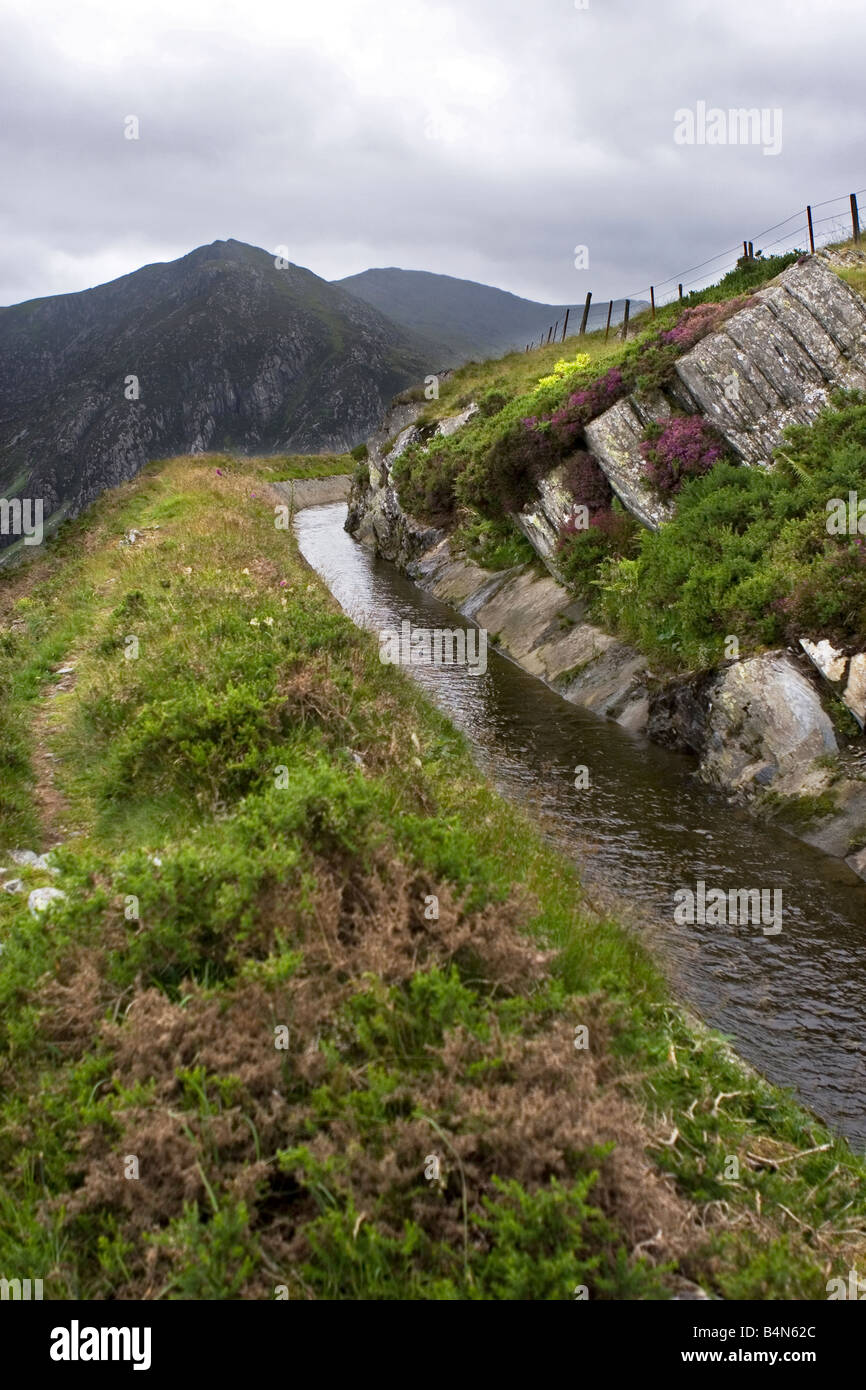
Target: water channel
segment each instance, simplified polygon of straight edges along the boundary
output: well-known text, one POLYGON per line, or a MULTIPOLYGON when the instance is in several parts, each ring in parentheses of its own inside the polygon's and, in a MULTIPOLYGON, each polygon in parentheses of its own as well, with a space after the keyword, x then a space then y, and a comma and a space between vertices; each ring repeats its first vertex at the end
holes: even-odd
MULTIPOLYGON (((676 994, 712 1026, 729 1035, 740 1053, 775 1083, 792 1088, 804 1103, 861 1151, 866 1151, 866 884, 845 865, 733 807, 695 780, 694 763, 565 701, 513 663, 490 650, 486 674, 476 676, 457 666, 407 668, 471 743, 478 764, 502 794, 526 808, 556 845, 576 863, 589 892, 606 892, 630 905, 629 917, 646 932, 676 994), (676 925, 673 894, 700 881, 711 887, 781 889, 783 909, 781 932, 767 936, 759 926, 676 925), (589 769, 590 786, 575 790, 575 767, 589 769)), ((467 622, 346 534, 344 502, 301 510, 294 522, 301 552, 330 588, 342 608, 359 625, 376 631, 397 628, 407 618, 415 628, 454 628, 467 622)))

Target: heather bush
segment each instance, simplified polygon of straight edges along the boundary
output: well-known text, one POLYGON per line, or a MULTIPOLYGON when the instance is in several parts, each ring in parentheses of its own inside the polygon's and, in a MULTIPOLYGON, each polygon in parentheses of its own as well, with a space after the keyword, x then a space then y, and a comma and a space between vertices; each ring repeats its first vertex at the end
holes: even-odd
POLYGON ((686 478, 703 476, 726 454, 725 444, 700 415, 688 416, 675 416, 656 420, 648 426, 639 450, 645 462, 645 475, 652 486, 664 497, 678 493, 686 478))
POLYGON ((392 475, 397 485, 402 507, 412 516, 439 524, 445 524, 452 516, 455 504, 455 482, 460 472, 460 461, 449 447, 449 439, 426 447, 417 444, 409 447, 392 465, 392 475))
POLYGON ((629 388, 629 382, 619 367, 612 367, 604 375, 569 396, 566 402, 551 414, 548 421, 530 417, 525 423, 538 434, 547 423, 552 436, 561 450, 572 448, 582 440, 584 426, 615 403, 629 388))
POLYGON ((683 351, 687 351, 708 334, 718 330, 727 319, 744 307, 748 301, 748 296, 742 296, 723 302, 707 301, 685 309, 672 329, 660 333, 660 342, 673 344, 683 351))
POLYGON ((532 499, 538 481, 559 461, 560 453, 550 432, 546 430, 537 430, 525 420, 517 420, 503 433, 497 436, 485 452, 471 462, 458 480, 456 491, 458 500, 489 515, 518 511, 532 499))
POLYGON ((610 509, 613 496, 612 490, 606 475, 593 456, 585 451, 578 451, 567 459, 562 472, 563 485, 572 495, 577 503, 585 505, 591 514, 610 509))
POLYGON ((588 527, 580 528, 572 519, 562 528, 557 553, 557 565, 564 579, 578 591, 589 595, 598 579, 599 568, 604 562, 625 558, 633 554, 641 528, 631 515, 624 509, 616 498, 609 505, 590 514, 588 527))

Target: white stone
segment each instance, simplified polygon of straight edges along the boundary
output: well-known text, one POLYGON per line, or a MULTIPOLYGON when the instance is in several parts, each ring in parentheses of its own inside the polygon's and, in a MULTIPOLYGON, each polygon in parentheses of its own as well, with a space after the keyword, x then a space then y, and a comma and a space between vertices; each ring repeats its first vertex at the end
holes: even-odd
POLYGON ((860 653, 851 658, 848 679, 842 698, 862 729, 866 723, 866 653, 860 653))
POLYGON ((479 406, 473 402, 459 415, 443 419, 437 427, 436 434, 447 437, 454 433, 461 428, 479 412, 479 406))
POLYGON ((33 916, 37 917, 48 909, 53 901, 65 900, 66 894, 57 888, 51 887, 43 887, 32 890, 28 898, 28 908, 33 916))
POLYGON ((38 857, 32 850, 15 850, 10 852, 9 856, 13 862, 20 867, 28 866, 32 866, 37 863, 38 857))
POLYGON ((847 658, 843 652, 836 650, 826 638, 815 644, 807 639, 800 639, 800 645, 806 654, 824 678, 832 682, 838 682, 843 679, 847 665, 847 658))
POLYGON ((53 875, 57 875, 61 872, 58 867, 51 863, 48 855, 40 855, 35 861, 33 867, 49 873, 53 875))

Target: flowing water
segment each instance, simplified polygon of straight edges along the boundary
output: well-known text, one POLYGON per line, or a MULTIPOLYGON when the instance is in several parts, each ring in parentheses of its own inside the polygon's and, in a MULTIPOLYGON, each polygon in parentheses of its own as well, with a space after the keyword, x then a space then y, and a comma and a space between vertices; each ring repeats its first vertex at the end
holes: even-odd
MULTIPOLYGON (((663 749, 565 701, 519 667, 490 650, 486 674, 476 676, 457 666, 407 668, 470 741, 478 764, 504 794, 537 817, 546 835, 577 864, 591 897, 595 886, 628 901, 677 993, 711 1025, 731 1036, 739 1052, 775 1083, 793 1088, 808 1107, 866 1152, 866 884, 843 864, 731 807, 696 781, 693 761, 663 749), (700 881, 713 888, 782 890, 782 930, 766 935, 760 925, 676 925, 673 894, 700 881), (575 768, 589 769, 590 786, 575 789, 575 768)), ((302 510, 295 523, 300 549, 353 621, 372 630, 397 629, 406 618, 414 627, 452 629, 467 622, 351 538, 343 529, 347 506, 339 503, 302 510)))

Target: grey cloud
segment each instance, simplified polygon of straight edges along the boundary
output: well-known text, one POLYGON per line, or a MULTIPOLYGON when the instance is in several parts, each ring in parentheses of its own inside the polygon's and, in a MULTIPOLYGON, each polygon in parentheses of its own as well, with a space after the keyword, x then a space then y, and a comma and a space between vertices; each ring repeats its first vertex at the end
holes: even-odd
POLYGON ((172 23, 147 23, 115 62, 69 63, 54 45, 50 21, 38 28, 21 8, 8 22, 0 69, 0 147, 6 192, 0 270, 0 304, 86 285, 228 235, 269 247, 288 244, 292 259, 330 278, 384 263, 473 277, 552 302, 626 294, 692 265, 781 219, 805 202, 866 186, 860 60, 866 37, 866 14, 847 1, 776 3, 595 0, 582 12, 564 0, 473 0, 468 4, 367 4, 362 25, 349 0, 322 0, 322 14, 345 27, 351 61, 307 36, 232 27, 216 13, 210 27, 186 27, 185 0, 177 0, 172 23), (783 114, 783 152, 771 159, 755 147, 677 147, 673 141, 674 112, 699 100, 715 105, 781 107, 783 114), (132 113, 141 119, 141 140, 123 140, 123 118, 132 113), (573 247, 590 247, 590 271, 574 270, 573 247))

